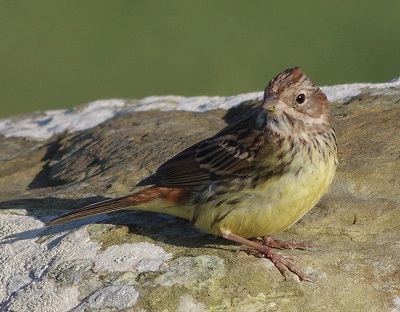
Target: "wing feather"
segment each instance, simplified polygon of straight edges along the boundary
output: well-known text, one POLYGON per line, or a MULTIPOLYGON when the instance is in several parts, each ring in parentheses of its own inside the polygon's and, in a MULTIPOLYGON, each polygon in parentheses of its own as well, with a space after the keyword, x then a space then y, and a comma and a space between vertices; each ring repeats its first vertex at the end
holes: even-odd
POLYGON ((260 126, 258 126, 254 114, 228 126, 212 137, 197 143, 178 154, 160 166, 154 174, 141 181, 137 186, 148 185, 152 184, 162 186, 194 186, 213 181, 217 179, 221 180, 231 178, 237 176, 247 176, 255 169, 256 159, 259 151, 265 142, 266 138, 260 126))

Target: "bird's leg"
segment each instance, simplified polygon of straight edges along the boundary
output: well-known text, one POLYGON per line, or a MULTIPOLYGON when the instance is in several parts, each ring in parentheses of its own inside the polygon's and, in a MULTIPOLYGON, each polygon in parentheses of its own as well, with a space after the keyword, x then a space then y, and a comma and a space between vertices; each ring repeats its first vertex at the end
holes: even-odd
POLYGON ((287 276, 288 270, 292 272, 298 276, 301 281, 308 281, 312 282, 311 278, 303 272, 295 267, 293 263, 289 261, 293 261, 295 259, 292 257, 284 257, 275 252, 271 247, 259 243, 251 240, 246 239, 242 237, 232 233, 228 231, 223 231, 222 236, 227 239, 249 247, 252 255, 259 257, 264 257, 269 259, 277 268, 286 280, 287 276))
MULTIPOLYGON (((269 247, 279 249, 285 249, 296 250, 294 249, 305 250, 314 249, 314 248, 310 243, 304 242, 299 242, 299 243, 294 240, 290 240, 286 241, 280 240, 271 236, 263 236, 260 238, 251 238, 250 240, 269 247)), ((253 248, 248 247, 244 247, 239 250, 244 250, 246 253, 251 254, 257 257, 266 257, 258 251, 253 249, 253 248)), ((292 260, 296 261, 295 257, 293 257, 292 260)))
POLYGON ((260 238, 262 239, 256 239, 256 241, 262 244, 272 248, 282 249, 286 249, 295 250, 295 249, 304 250, 314 249, 314 248, 310 243, 306 242, 297 242, 294 240, 290 240, 286 241, 280 240, 271 236, 264 236, 260 238))

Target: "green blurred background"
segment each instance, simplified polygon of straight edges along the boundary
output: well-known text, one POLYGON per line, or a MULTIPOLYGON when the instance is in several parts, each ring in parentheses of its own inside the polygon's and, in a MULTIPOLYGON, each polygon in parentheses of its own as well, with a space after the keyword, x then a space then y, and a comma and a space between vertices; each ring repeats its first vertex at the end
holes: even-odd
POLYGON ((171 1, 49 1, 14 1, 0 1, 0 118, 30 111, 72 107, 92 100, 110 98, 140 98, 151 95, 229 95, 262 90, 270 78, 288 67, 299 65, 319 85, 359 82, 385 82, 400 75, 400 1, 280 1, 237 1, 233 0, 171 1))

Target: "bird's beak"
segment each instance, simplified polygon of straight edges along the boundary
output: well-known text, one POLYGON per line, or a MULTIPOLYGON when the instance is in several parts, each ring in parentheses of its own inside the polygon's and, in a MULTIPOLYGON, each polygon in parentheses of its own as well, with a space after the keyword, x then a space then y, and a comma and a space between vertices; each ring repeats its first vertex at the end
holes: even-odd
POLYGON ((285 109, 284 108, 284 104, 278 100, 275 96, 271 95, 268 95, 264 100, 262 106, 266 111, 273 113, 277 111, 285 109))

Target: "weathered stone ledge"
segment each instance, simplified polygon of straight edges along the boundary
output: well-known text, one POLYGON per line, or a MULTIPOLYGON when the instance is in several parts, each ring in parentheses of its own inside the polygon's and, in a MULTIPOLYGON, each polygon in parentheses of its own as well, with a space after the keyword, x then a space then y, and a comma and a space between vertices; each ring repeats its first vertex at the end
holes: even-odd
MULTIPOLYGON (((94 102, 69 110, 44 112, 0 120, 0 294, 1 310, 8 311, 67 311, 351 311, 396 311, 400 309, 400 176, 400 84, 398 80, 387 84, 335 86, 323 88, 331 99, 338 139, 340 164, 331 190, 313 210, 294 226, 281 234, 279 238, 311 241, 317 249, 312 251, 281 251, 286 255, 295 255, 299 260, 298 265, 314 278, 314 283, 299 282, 294 276, 285 281, 268 260, 250 257, 243 253, 236 253, 237 247, 217 238, 198 232, 188 222, 173 217, 144 212, 120 212, 47 229, 43 222, 61 213, 104 198, 120 196, 131 192, 133 186, 165 160, 189 145, 216 132, 225 125, 226 109, 245 100, 256 99, 261 93, 226 98, 218 97, 209 98, 153 97, 142 100, 115 100, 94 102)), ((240 113, 241 109, 230 109, 227 117, 240 113)))

